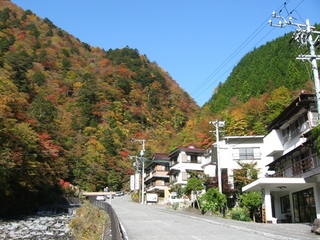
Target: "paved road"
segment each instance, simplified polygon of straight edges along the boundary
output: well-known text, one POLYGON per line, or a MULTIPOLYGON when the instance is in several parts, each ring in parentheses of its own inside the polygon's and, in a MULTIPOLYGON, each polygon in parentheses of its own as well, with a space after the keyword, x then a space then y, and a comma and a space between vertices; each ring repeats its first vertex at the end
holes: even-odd
POLYGON ((297 239, 301 240, 314 239, 320 239, 320 236, 314 234, 310 232, 311 228, 309 224, 268 224, 250 223, 224 219, 219 217, 198 215, 185 212, 168 209, 164 206, 154 205, 142 205, 131 201, 129 195, 112 199, 111 203, 126 233, 127 239, 132 240, 165 240, 169 239, 180 240, 191 240, 236 239, 256 240, 269 239, 297 239))

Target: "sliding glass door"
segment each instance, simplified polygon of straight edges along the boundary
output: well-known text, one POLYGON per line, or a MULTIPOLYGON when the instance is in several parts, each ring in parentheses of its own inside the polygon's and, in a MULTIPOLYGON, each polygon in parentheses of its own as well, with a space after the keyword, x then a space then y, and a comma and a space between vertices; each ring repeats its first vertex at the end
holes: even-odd
POLYGON ((298 192, 293 193, 293 197, 294 215, 294 219, 295 223, 312 222, 313 222, 316 217, 316 213, 314 195, 313 188, 309 188, 298 192))

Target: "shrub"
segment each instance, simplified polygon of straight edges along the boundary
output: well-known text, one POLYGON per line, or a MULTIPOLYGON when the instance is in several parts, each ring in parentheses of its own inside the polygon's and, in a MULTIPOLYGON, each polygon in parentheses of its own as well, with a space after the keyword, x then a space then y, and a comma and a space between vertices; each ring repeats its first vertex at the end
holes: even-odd
POLYGON ((204 194, 199 197, 200 206, 203 213, 207 212, 208 211, 215 212, 219 210, 220 208, 224 207, 227 201, 225 195, 219 192, 220 191, 216 188, 211 188, 204 194))
POLYGON ((173 210, 177 210, 179 207, 179 203, 174 203, 171 205, 173 210))
POLYGON ((244 193, 241 195, 240 196, 240 207, 244 207, 244 208, 248 209, 250 218, 255 222, 261 222, 261 213, 262 199, 261 192, 247 192, 249 193, 244 193))
POLYGON ((233 220, 244 221, 250 222, 251 221, 251 217, 250 219, 249 214, 247 210, 243 208, 236 208, 231 211, 231 217, 233 220))
POLYGON ((135 191, 137 192, 132 192, 131 196, 131 200, 134 202, 135 202, 139 203, 140 197, 140 191, 135 191))

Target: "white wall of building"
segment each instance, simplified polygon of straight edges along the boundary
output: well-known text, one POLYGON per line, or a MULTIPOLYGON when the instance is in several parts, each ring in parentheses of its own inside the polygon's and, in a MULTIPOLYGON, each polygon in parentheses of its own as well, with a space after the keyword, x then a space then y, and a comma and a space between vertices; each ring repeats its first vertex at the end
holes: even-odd
POLYGON ((240 164, 239 166, 238 161, 244 163, 248 163, 257 162, 257 169, 259 169, 259 178, 265 176, 269 168, 265 166, 274 160, 273 158, 265 155, 265 151, 264 147, 265 147, 262 140, 263 136, 256 137, 256 136, 248 137, 233 137, 229 139, 227 138, 219 143, 219 151, 218 149, 219 160, 221 168, 229 169, 227 174, 232 175, 234 169, 241 169, 240 164), (255 148, 255 159, 239 160, 235 153, 235 149, 241 149, 244 148, 255 148), (257 157, 257 149, 261 149, 259 151, 259 157, 257 157))

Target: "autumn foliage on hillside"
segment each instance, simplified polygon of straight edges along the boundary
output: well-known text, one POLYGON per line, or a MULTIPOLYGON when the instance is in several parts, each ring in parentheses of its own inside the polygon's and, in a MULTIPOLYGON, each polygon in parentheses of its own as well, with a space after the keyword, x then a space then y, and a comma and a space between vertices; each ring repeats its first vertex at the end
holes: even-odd
MULTIPOLYGON (((201 109, 196 118, 189 120, 180 137, 181 140, 188 140, 192 139, 198 146, 209 147, 215 137, 212 131, 215 131, 215 127, 208 122, 211 121, 225 121, 225 128, 221 130, 221 135, 234 136, 262 135, 266 134, 266 126, 275 118, 280 114, 282 110, 290 104, 292 100, 298 97, 299 91, 315 92, 312 70, 312 65, 307 61, 303 61, 295 59, 301 54, 306 54, 310 52, 309 45, 302 45, 293 39, 292 32, 263 45, 246 54, 233 69, 230 75, 224 83, 220 83, 214 91, 211 98, 201 109)), ((315 50, 318 55, 320 52, 320 44, 316 44, 315 50)), ((319 31, 320 25, 315 25, 316 30, 319 31)), ((313 35, 315 40, 316 34, 313 35)))
MULTIPOLYGON (((232 71, 227 80, 216 88, 207 103, 200 109, 185 91, 162 69, 137 50, 128 47, 107 50, 95 48, 71 35, 46 18, 41 19, 29 10, 23 10, 9 1, 0 1, 0 202, 1 208, 0 215, 34 211, 38 205, 49 202, 64 189, 69 186, 77 186, 80 190, 101 191, 107 186, 112 190, 129 189, 129 176, 134 173, 133 162, 128 156, 139 154, 142 146, 137 142, 131 142, 131 138, 146 139, 146 155, 149 159, 154 153, 168 153, 176 147, 192 143, 203 148, 208 148, 215 140, 214 127, 209 121, 223 120, 227 123, 220 135, 260 135, 266 133, 265 127, 282 111, 301 90, 314 92, 310 63, 295 60, 299 54, 308 52, 307 46, 298 47, 297 43, 293 44, 289 33, 246 54, 232 71)), ((319 52, 320 44, 315 49, 319 52)))
POLYGON ((129 177, 134 171, 128 155, 138 154, 141 148, 140 143, 131 143, 130 138, 147 139, 146 152, 149 156, 157 152, 168 152, 174 144, 172 140, 185 126, 189 119, 193 118, 200 109, 194 101, 166 72, 135 49, 128 48, 104 50, 99 48, 94 48, 78 39, 56 26, 47 18, 41 19, 29 10, 23 10, 9 1, 0 1, 0 116, 0 216, 9 212, 18 214, 22 210, 33 211, 38 204, 52 200, 54 194, 59 192, 61 181, 69 182, 83 190, 94 191, 103 190, 107 185, 112 191, 127 188, 129 177))

